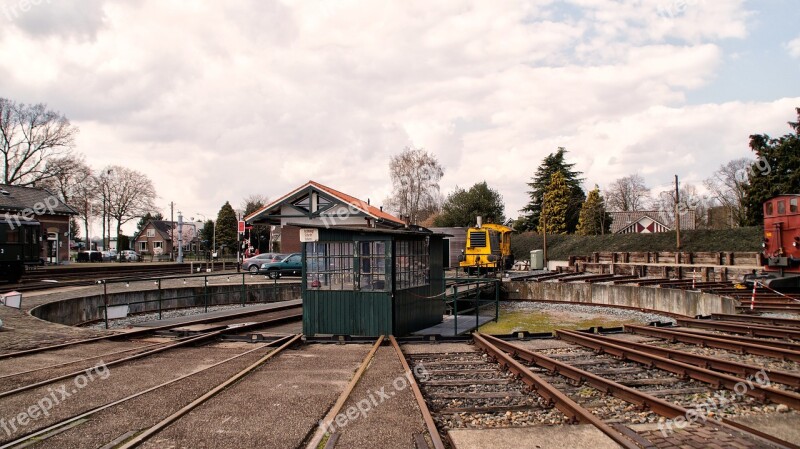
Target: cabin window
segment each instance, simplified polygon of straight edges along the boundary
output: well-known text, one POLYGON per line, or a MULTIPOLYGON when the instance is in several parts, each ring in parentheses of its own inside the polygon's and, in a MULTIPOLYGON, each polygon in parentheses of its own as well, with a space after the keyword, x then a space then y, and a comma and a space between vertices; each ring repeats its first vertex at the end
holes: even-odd
POLYGON ((424 241, 398 241, 396 247, 396 283, 397 289, 402 289, 415 287, 429 285, 430 281, 430 272, 428 248, 424 241))
POLYGON ((786 203, 782 200, 777 202, 777 211, 778 215, 782 215, 786 213, 785 204, 786 203))
POLYGON ((16 229, 11 229, 7 232, 6 237, 6 243, 19 243, 19 231, 16 229))
POLYGON ((359 290, 382 291, 387 290, 386 273, 386 242, 382 241, 374 241, 370 242, 359 242, 359 290))
POLYGON ((318 290, 355 290, 354 244, 350 242, 318 242, 314 243, 306 243, 306 266, 307 288, 318 290))
POLYGON ((773 214, 773 203, 771 202, 767 202, 765 206, 765 215, 770 216, 774 215, 773 214))
POLYGON ((797 213, 798 211, 798 199, 796 198, 791 198, 789 202, 789 212, 792 213, 797 213))

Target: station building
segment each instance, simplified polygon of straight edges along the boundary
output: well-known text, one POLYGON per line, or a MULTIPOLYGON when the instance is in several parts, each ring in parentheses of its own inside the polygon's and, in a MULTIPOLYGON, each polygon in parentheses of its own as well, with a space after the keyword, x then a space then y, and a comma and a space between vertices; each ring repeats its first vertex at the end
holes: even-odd
POLYGON ((281 252, 299 252, 303 258, 302 296, 304 313, 303 326, 304 335, 351 335, 355 336, 404 335, 442 322, 445 306, 442 298, 445 288, 443 261, 443 236, 424 228, 407 224, 378 207, 313 181, 309 182, 246 217, 247 225, 281 225, 281 252))
POLYGON ((31 219, 37 221, 41 227, 40 237, 42 242, 40 258, 46 262, 54 264, 69 261, 69 246, 70 220, 71 216, 77 215, 77 212, 64 203, 55 195, 44 189, 0 184, 0 215, 18 225, 20 219, 31 219))

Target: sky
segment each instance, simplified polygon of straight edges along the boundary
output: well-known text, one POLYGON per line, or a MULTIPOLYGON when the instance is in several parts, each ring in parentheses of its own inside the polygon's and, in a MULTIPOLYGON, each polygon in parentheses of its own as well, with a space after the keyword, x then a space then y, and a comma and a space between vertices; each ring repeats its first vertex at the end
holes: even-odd
POLYGON ((726 161, 753 156, 748 147, 749 134, 785 135, 800 103, 800 13, 796 0, 608 0, 450 1, 256 0, 206 1, 0 0, 0 96, 24 103, 44 103, 68 117, 80 130, 75 147, 95 170, 114 163, 141 171, 153 179, 162 213, 168 216, 170 202, 187 217, 215 217, 225 200, 239 208, 247 195, 260 194, 275 199, 312 179, 379 205, 390 195, 389 158, 407 147, 424 148, 443 164, 442 194, 483 181, 503 195, 507 217, 516 217, 528 200, 526 184, 544 157, 563 146, 589 189, 638 172, 655 191, 667 188, 675 175, 698 186, 726 161))

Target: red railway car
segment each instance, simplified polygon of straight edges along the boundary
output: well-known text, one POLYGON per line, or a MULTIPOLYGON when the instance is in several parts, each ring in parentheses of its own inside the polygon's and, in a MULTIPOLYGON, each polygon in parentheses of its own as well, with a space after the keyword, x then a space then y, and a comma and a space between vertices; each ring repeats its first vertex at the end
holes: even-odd
POLYGON ((781 195, 766 201, 763 206, 764 218, 764 234, 762 258, 764 270, 768 276, 766 282, 770 287, 778 289, 795 289, 800 288, 800 195, 781 195))

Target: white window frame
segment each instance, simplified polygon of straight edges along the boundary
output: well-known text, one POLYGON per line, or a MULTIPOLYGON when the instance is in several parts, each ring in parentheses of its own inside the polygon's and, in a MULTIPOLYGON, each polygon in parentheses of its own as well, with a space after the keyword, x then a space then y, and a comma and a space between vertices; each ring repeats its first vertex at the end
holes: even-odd
POLYGON ((147 251, 148 249, 147 241, 139 241, 139 251, 142 252, 147 251))
POLYGON ((155 237, 155 230, 153 229, 147 229, 146 236, 150 238, 151 237, 155 237))

